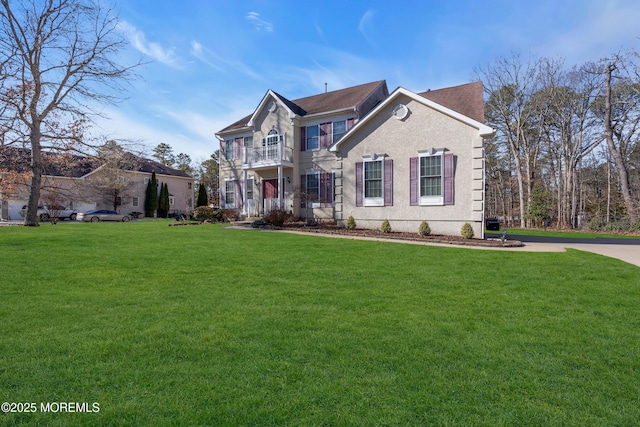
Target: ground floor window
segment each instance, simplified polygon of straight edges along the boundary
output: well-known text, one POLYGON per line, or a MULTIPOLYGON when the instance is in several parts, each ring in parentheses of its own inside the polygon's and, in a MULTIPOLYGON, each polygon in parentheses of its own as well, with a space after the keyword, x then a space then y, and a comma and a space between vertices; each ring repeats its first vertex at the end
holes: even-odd
POLYGON ((229 180, 225 181, 225 204, 228 205, 235 205, 235 190, 234 181, 232 180, 229 180))

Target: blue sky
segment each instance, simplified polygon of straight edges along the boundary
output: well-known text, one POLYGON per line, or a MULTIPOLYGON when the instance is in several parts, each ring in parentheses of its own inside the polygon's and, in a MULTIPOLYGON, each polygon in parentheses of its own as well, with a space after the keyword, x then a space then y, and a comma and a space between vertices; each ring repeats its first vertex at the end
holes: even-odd
POLYGON ((171 145, 176 153, 188 153, 194 161, 205 160, 218 146, 214 133, 253 111, 267 90, 272 89, 290 99, 322 93, 326 82, 330 91, 385 78, 390 91, 401 86, 416 92, 467 83, 475 79, 474 68, 487 66, 498 56, 507 56, 513 52, 565 59, 567 66, 599 59, 623 49, 640 49, 640 3, 636 0, 541 0, 537 1, 499 0, 434 1, 430 0, 370 1, 180 0, 122 0, 117 6, 123 24, 119 27, 131 44, 121 57, 123 62, 137 60, 142 54, 149 63, 138 69, 139 79, 134 81, 126 101, 103 111, 110 120, 98 120, 98 129, 114 137, 138 140, 151 148, 162 142, 171 145))

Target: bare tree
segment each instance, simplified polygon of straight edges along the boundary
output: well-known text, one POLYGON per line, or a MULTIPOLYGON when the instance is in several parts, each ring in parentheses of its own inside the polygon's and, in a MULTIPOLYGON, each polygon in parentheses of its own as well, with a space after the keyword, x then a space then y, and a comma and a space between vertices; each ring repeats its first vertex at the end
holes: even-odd
POLYGON ((24 225, 38 226, 37 207, 39 201, 43 174, 43 152, 54 150, 61 151, 81 150, 84 129, 97 113, 90 105, 116 102, 118 98, 114 94, 123 93, 122 86, 132 75, 132 69, 140 63, 124 66, 116 62, 117 54, 125 45, 125 40, 117 28, 119 18, 109 9, 104 9, 100 0, 24 0, 19 2, 0 0, 0 64, 7 71, 2 86, 0 105, 6 105, 0 128, 7 129, 3 135, 5 143, 30 148, 32 177, 29 194, 28 211, 24 225))
POLYGON ((131 171, 137 168, 139 161, 138 157, 126 151, 114 141, 109 141, 102 147, 98 151, 95 161, 97 168, 95 172, 88 178, 86 182, 92 197, 100 199, 113 207, 113 210, 118 210, 118 207, 131 201, 132 197, 133 184, 131 171))
POLYGON ((539 135, 531 130, 530 123, 540 111, 531 107, 532 96, 540 90, 539 70, 541 61, 535 57, 524 60, 517 53, 508 58, 501 57, 496 59, 492 65, 476 71, 480 76, 489 99, 486 105, 487 119, 490 125, 498 130, 498 137, 505 142, 515 164, 515 171, 517 175, 518 192, 520 213, 520 226, 525 228, 525 219, 528 204, 526 202, 530 197, 530 191, 533 187, 532 177, 539 148, 539 135))
POLYGON ((624 61, 618 57, 618 61, 611 61, 606 67, 606 80, 604 102, 604 131, 608 148, 617 170, 622 194, 629 220, 634 223, 638 221, 635 204, 633 200, 628 171, 628 160, 633 141, 637 141, 640 135, 640 84, 621 79, 620 83, 614 89, 612 83, 613 73, 618 67, 617 62, 624 61))

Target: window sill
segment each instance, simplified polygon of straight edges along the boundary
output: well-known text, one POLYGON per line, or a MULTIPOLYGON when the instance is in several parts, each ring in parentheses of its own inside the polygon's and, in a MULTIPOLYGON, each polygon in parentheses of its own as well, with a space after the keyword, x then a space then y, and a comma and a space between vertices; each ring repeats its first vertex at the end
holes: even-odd
POLYGON ((381 198, 364 198, 363 202, 363 206, 368 207, 375 207, 384 206, 384 198, 380 197, 381 198))
POLYGON ((444 205, 444 202, 443 197, 421 197, 419 203, 420 206, 440 206, 444 205))

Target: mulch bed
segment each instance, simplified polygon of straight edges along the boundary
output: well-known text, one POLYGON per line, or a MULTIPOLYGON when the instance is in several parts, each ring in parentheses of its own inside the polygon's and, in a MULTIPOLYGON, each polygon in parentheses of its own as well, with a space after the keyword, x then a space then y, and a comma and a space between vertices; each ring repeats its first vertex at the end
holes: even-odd
POLYGON ((312 226, 308 226, 303 222, 289 222, 278 228, 271 227, 270 229, 335 235, 384 239, 403 240, 430 243, 493 247, 519 247, 524 246, 521 241, 507 240, 503 242, 498 239, 466 239, 461 236, 436 235, 422 236, 417 233, 403 232, 396 232, 384 233, 378 230, 360 229, 349 230, 338 226, 334 223, 326 222, 320 222, 316 225, 312 226))

